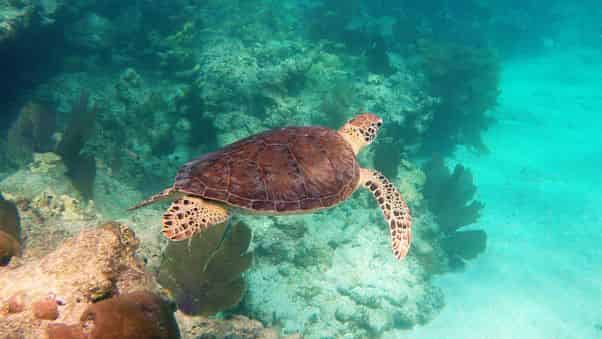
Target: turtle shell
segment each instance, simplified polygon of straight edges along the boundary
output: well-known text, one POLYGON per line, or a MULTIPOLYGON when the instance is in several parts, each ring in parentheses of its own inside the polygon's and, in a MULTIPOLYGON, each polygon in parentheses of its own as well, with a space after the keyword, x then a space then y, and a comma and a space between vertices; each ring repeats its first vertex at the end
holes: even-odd
POLYGON ((349 197, 354 191, 359 180, 359 167, 354 153, 350 145, 335 131, 322 127, 288 127, 269 131, 249 137, 229 145, 215 152, 207 154, 182 166, 175 179, 174 188, 179 191, 253 211, 279 213, 292 213, 327 208, 349 197))

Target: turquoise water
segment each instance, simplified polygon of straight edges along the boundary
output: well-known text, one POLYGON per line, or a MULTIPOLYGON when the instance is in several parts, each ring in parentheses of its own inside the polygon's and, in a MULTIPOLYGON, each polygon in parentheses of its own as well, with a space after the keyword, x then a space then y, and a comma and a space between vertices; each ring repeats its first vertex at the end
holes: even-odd
POLYGON ((474 168, 480 196, 487 205, 480 225, 485 228, 492 239, 485 254, 463 274, 450 275, 437 280, 448 296, 446 308, 432 323, 413 332, 411 338, 595 338, 602 336, 599 329, 602 294, 602 267, 599 263, 602 220, 597 207, 602 202, 600 173, 602 140, 599 135, 602 122, 596 111, 601 102, 600 89, 601 81, 599 63, 593 64, 588 60, 600 60, 600 52, 595 50, 576 50, 569 53, 565 51, 551 51, 540 56, 509 61, 504 66, 500 103, 496 111, 501 121, 484 136, 493 153, 486 157, 475 157, 466 152, 458 157, 474 168))
MULTIPOLYGON (((602 50, 602 13, 597 2, 511 1, 224 0, 122 1, 0 1, 0 338, 73 338, 96 330, 90 337, 141 338, 313 338, 602 339, 602 50), (382 172, 412 211, 412 241, 408 255, 397 261, 400 245, 389 235, 390 215, 354 174, 356 160, 359 167, 382 172), (174 184, 181 192, 168 192, 155 203, 133 211, 127 209, 174 184), (309 200, 329 209, 295 214, 309 200), (290 126, 306 126, 296 137, 279 129, 290 126), (243 147, 229 144, 264 132, 243 147), (40 300, 57 314, 39 315, 40 300), (355 139, 349 130, 376 136, 355 139), (341 132, 324 135, 323 127, 341 132)), ((385 184, 386 180, 375 176, 370 183, 385 184)))

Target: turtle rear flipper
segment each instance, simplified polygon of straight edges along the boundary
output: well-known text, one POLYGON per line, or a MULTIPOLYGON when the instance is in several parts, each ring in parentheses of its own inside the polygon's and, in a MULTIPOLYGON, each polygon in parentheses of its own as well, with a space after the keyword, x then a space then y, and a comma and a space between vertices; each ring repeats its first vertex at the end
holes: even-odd
POLYGON ((177 193, 172 186, 160 192, 155 194, 148 198, 142 201, 136 205, 128 209, 127 211, 132 211, 139 208, 152 204, 156 202, 168 199, 173 199, 177 197, 177 193))
POLYGON ((405 257, 410 248, 411 238, 411 226, 412 222, 409 208, 407 206, 400 193, 386 177, 376 170, 360 169, 360 183, 371 192, 379 204, 390 230, 392 249, 396 258, 399 260, 405 257))
POLYGON ((201 198, 190 196, 186 196, 182 198, 174 201, 163 216, 163 232, 164 236, 173 241, 180 241, 185 240, 206 229, 212 225, 221 223, 228 220, 228 212, 225 208, 218 204, 207 201, 201 198))

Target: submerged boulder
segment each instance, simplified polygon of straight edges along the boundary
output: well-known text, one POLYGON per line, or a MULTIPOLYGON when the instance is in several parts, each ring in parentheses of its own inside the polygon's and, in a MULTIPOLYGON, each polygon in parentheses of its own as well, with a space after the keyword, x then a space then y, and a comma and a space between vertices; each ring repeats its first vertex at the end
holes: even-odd
POLYGON ((68 239, 56 249, 42 258, 26 260, 16 267, 0 268, 0 333, 15 337, 42 338, 48 324, 54 320, 61 323, 76 323, 91 304, 114 295, 138 291, 157 291, 157 285, 134 255, 138 245, 135 235, 125 225, 109 222, 98 227, 82 231, 79 235, 68 239))
POLYGON ((3 200, 0 195, 0 266, 4 266, 7 265, 12 257, 20 253, 20 221, 18 211, 16 205, 9 201, 3 200))
POLYGON ((141 291, 118 296, 89 305, 80 318, 78 323, 74 325, 56 324, 48 327, 47 332, 49 339, 71 339, 84 338, 95 339, 110 338, 133 339, 143 338, 172 339, 180 338, 179 329, 173 314, 175 308, 156 294, 141 291))

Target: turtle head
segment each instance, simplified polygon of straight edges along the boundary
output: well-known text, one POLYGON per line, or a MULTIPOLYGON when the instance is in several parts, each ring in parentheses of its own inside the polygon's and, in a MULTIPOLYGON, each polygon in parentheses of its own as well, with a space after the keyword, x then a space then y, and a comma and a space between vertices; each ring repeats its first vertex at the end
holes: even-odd
POLYGON ((346 123, 339 131, 341 135, 352 147, 356 154, 364 147, 373 142, 382 124, 383 120, 377 115, 367 112, 358 115, 346 123))

